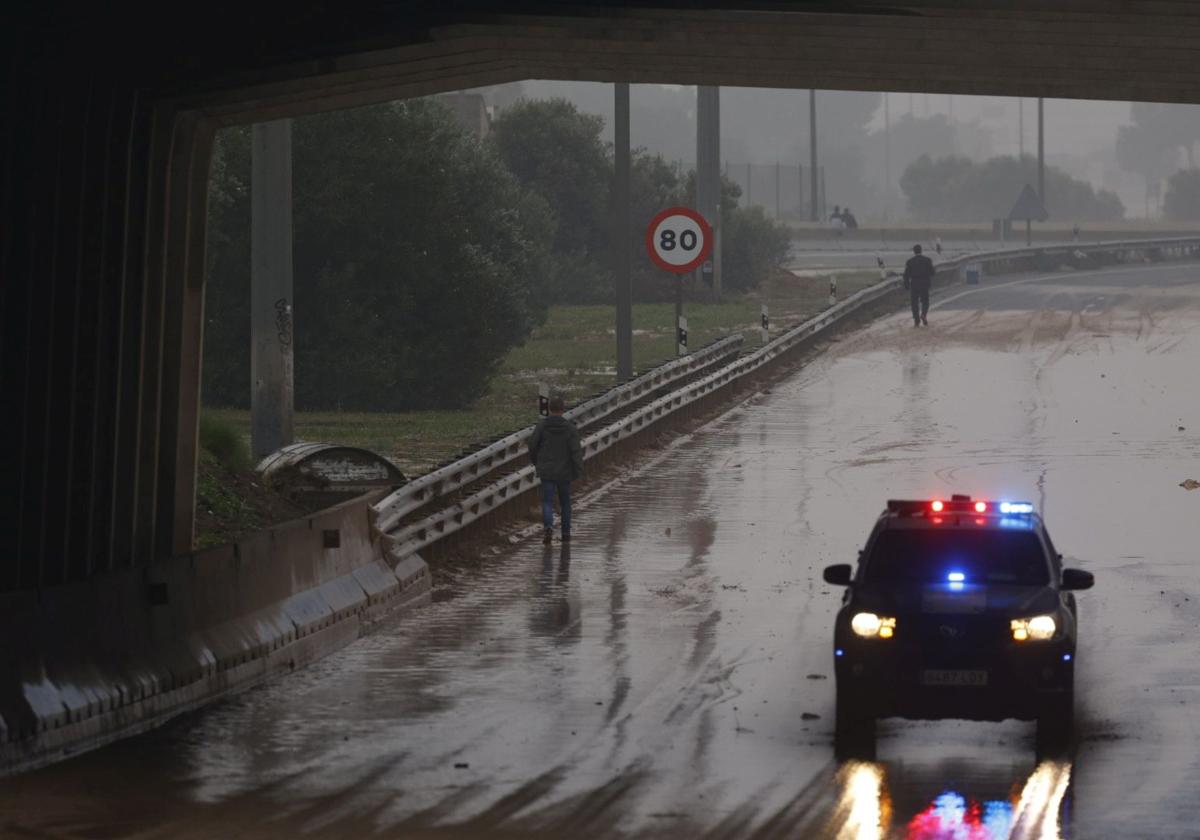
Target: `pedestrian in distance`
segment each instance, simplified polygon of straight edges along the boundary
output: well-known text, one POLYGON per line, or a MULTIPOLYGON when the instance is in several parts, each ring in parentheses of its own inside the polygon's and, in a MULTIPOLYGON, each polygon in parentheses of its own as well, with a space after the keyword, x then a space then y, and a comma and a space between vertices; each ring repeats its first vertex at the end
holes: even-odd
POLYGON ((539 422, 528 440, 528 451, 542 485, 543 542, 552 542, 554 518, 554 499, 558 499, 562 528, 562 541, 569 541, 571 537, 571 483, 583 475, 583 459, 579 433, 573 423, 563 417, 565 405, 562 395, 551 395, 548 406, 550 414, 539 422))
POLYGON ((834 210, 830 217, 830 221, 831 229, 836 237, 841 237, 846 228, 846 224, 844 216, 839 205, 835 205, 834 210))
POLYGON ((936 272, 932 260, 922 253, 922 245, 916 244, 913 248, 914 255, 906 263, 903 278, 903 285, 910 293, 911 309, 915 327, 926 324, 931 284, 936 272))

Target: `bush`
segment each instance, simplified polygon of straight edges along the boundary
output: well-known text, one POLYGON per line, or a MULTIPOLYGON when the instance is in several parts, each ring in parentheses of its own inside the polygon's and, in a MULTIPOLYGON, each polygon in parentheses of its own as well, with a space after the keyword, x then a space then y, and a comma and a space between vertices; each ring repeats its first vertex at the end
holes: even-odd
POLYGON ((766 216, 763 208, 758 205, 746 208, 740 208, 729 216, 724 225, 722 241, 723 281, 724 288, 731 291, 746 291, 757 287, 776 269, 782 266, 786 260, 790 246, 790 236, 786 228, 766 216))
MULTIPOLYGON (((933 221, 988 222, 994 219, 1007 217, 1025 184, 1036 179, 1037 162, 1028 154, 1022 161, 1010 156, 997 157, 978 163, 961 156, 950 156, 934 159, 926 155, 909 164, 899 181, 915 218, 933 221)), ((1125 209, 1116 194, 1106 190, 1100 190, 1054 166, 1047 166, 1045 171, 1046 191, 1046 209, 1052 218, 1086 221, 1114 221, 1124 218, 1125 209)))
POLYGON ((1200 219, 1200 169, 1188 169, 1176 172, 1169 180, 1163 206, 1164 212, 1168 219, 1179 221, 1190 221, 1200 219))
POLYGON ((199 441, 201 448, 209 453, 221 464, 228 469, 240 472, 251 468, 251 457, 249 448, 241 433, 232 424, 201 412, 199 428, 199 441))

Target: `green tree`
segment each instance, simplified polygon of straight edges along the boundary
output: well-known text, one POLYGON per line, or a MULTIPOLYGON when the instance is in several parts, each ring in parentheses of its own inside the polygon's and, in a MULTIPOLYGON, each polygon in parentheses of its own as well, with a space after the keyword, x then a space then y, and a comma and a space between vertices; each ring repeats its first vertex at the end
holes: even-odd
POLYGON ((566 99, 532 100, 522 99, 502 111, 493 124, 489 140, 506 166, 525 188, 537 194, 548 204, 555 219, 553 286, 555 299, 577 302, 609 300, 612 292, 609 250, 608 198, 613 175, 611 153, 601 137, 605 121, 599 116, 582 113, 566 99))
MULTIPOLYGON (((467 406, 484 392, 507 350, 524 340, 544 314, 554 222, 545 201, 523 190, 492 151, 462 130, 444 105, 431 100, 415 100, 296 119, 293 130, 296 403, 302 409, 400 410, 467 406)), ((248 355, 248 131, 223 134, 216 160, 209 270, 210 326, 205 345, 205 397, 210 403, 245 404, 249 388, 248 355)))
POLYGON ((1178 168, 1181 156, 1185 157, 1189 169, 1194 167, 1194 148, 1200 137, 1200 106, 1156 103, 1132 103, 1130 115, 1132 122, 1119 128, 1116 146, 1118 164, 1125 170, 1139 174, 1149 187, 1167 177, 1178 168))
POLYGON ((1169 179, 1167 191, 1164 200, 1164 213, 1170 219, 1180 221, 1191 221, 1200 219, 1200 169, 1179 170, 1169 179))

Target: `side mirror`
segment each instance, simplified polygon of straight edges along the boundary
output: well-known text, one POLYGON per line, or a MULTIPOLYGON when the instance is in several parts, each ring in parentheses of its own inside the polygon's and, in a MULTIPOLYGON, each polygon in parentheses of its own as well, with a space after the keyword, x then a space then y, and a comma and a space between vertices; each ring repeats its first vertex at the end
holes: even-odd
POLYGON ((1063 570, 1061 589, 1065 591, 1071 591, 1084 590, 1092 588, 1094 584, 1094 578, 1093 574, 1079 569, 1068 568, 1063 570))
POLYGON ((852 567, 848 564, 838 564, 829 566, 824 569, 823 575, 824 581, 830 584, 846 586, 851 584, 852 578, 852 567))

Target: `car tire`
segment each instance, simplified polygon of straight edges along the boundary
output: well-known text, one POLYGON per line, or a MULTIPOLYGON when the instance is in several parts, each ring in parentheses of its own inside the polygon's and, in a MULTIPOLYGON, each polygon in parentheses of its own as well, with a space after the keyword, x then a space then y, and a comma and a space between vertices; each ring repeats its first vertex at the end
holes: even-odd
POLYGON ((1037 744, 1039 755, 1052 755, 1064 751, 1071 743, 1074 732, 1074 695, 1072 686, 1067 691, 1048 700, 1037 717, 1037 744))
POLYGON ((875 760, 875 716, 863 706, 862 702, 848 690, 838 687, 836 695, 835 752, 839 759, 875 760))

